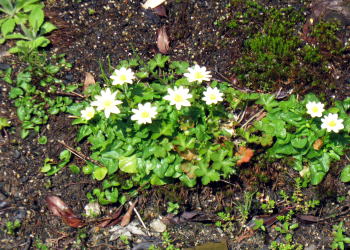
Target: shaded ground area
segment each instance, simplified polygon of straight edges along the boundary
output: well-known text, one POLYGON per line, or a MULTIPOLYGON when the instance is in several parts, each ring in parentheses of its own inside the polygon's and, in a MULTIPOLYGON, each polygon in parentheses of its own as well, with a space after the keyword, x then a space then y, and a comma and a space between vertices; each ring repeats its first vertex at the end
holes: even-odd
MULTIPOLYGON (((97 80, 101 72, 99 65, 108 66, 106 58, 110 57, 112 65, 136 55, 146 59, 154 56, 158 51, 156 46, 157 30, 165 24, 171 41, 169 54, 172 60, 184 60, 207 66, 217 79, 229 81, 241 89, 247 88, 233 71, 233 67, 245 52, 244 45, 247 34, 234 32, 227 24, 240 11, 246 11, 242 1, 172 1, 166 5, 167 17, 159 17, 151 11, 142 9, 138 0, 109 1, 105 0, 88 1, 46 1, 46 12, 49 19, 60 28, 49 37, 53 44, 50 52, 66 53, 68 61, 73 63, 73 69, 61 75, 73 82, 82 82, 85 72, 91 72, 97 80)), ((54 176, 47 177, 39 171, 46 156, 56 159, 63 148, 56 140, 64 140, 69 146, 80 146, 87 152, 87 145, 79 145, 74 141, 76 128, 70 125, 71 119, 64 115, 50 117, 48 125, 40 133, 50 138, 47 145, 39 145, 37 141, 38 135, 33 134, 24 140, 19 137, 19 124, 15 109, 8 98, 9 85, 0 82, 0 114, 10 119, 13 127, 0 135, 0 216, 1 220, 0 239, 0 249, 37 249, 41 241, 55 249, 82 249, 118 249, 127 248, 143 241, 152 242, 149 238, 135 237, 129 245, 116 240, 110 241, 111 233, 106 229, 97 230, 92 227, 76 230, 64 225, 60 219, 49 213, 44 200, 48 194, 58 195, 78 214, 84 214, 83 207, 89 202, 85 194, 100 184, 81 174, 74 176, 67 167, 54 176), (5 233, 5 222, 16 217, 23 223, 15 237, 5 233)), ((281 241, 270 227, 266 233, 249 234, 242 226, 250 221, 254 216, 264 214, 255 195, 249 213, 244 221, 240 205, 245 204, 244 193, 258 191, 271 198, 278 200, 278 192, 283 189, 291 196, 295 190, 294 179, 298 174, 284 166, 283 162, 271 163, 258 158, 242 168, 240 177, 234 176, 229 180, 204 187, 199 186, 189 189, 176 185, 160 187, 141 192, 137 207, 148 226, 151 220, 161 215, 166 216, 167 201, 179 203, 181 211, 196 211, 201 214, 199 221, 189 220, 185 222, 168 226, 168 230, 177 247, 191 247, 209 241, 227 241, 230 249, 266 249, 272 240, 281 241), (226 211, 232 214, 232 225, 218 228, 214 223, 219 220, 216 214, 220 211, 226 211)), ((294 232, 294 241, 313 249, 329 248, 332 239, 332 225, 344 220, 346 229, 350 228, 349 214, 344 213, 350 206, 350 187, 337 181, 340 169, 348 160, 335 164, 322 185, 303 190, 305 200, 320 199, 321 205, 307 213, 327 219, 318 223, 308 224, 304 220, 299 221, 300 227, 294 232)), ((333 54, 324 48, 323 53, 326 65, 313 65, 313 69, 323 71, 323 66, 330 67, 322 76, 327 84, 314 86, 303 83, 280 83, 269 91, 277 91, 281 86, 283 91, 296 90, 304 92, 317 90, 328 99, 342 99, 350 94, 349 51, 341 54, 333 54)), ((305 8, 305 16, 321 20, 321 15, 307 3, 291 0, 287 1, 263 1, 262 6, 286 7, 290 5, 297 9, 305 8)), ((346 14, 337 14, 345 20, 341 27, 339 41, 344 45, 350 38, 346 14)), ((296 35, 305 32, 305 22, 297 25, 296 35)), ((108 214, 117 207, 103 207, 103 213, 108 214)), ((5 58, 3 64, 8 65, 13 58, 5 58)), ((75 162, 79 167, 83 163, 77 158, 75 162)), ((274 212, 282 210, 283 206, 277 206, 274 212)), ((152 240, 161 238, 156 232, 152 240)), ((258 87, 252 86, 255 91, 264 91, 258 87)), ((262 25, 255 21, 251 21, 251 25, 262 25)))

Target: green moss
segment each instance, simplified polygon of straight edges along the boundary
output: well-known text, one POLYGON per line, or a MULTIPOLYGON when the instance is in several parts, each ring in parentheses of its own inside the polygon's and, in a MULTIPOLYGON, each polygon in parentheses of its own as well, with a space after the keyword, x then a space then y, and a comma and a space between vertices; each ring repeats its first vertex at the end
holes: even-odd
POLYGON ((314 26, 309 34, 310 38, 317 42, 310 44, 301 39, 300 32, 302 26, 305 22, 304 9, 297 9, 294 7, 276 8, 278 7, 268 7, 257 1, 242 1, 236 0, 232 2, 231 6, 234 13, 231 19, 227 20, 226 26, 231 29, 234 34, 244 38, 242 45, 243 49, 241 55, 236 62, 232 69, 241 84, 249 88, 257 90, 270 91, 279 89, 281 86, 290 85, 295 88, 307 85, 312 86, 329 86, 329 81, 330 77, 327 67, 329 58, 325 55, 324 50, 330 52, 334 55, 339 55, 342 51, 342 45, 336 35, 340 27, 335 23, 330 23, 322 22, 314 26))

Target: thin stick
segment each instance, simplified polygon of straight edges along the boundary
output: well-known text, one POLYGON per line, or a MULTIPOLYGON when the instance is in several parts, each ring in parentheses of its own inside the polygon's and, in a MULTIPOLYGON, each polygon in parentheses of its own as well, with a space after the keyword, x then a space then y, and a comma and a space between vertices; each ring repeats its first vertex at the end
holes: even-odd
POLYGON ((101 167, 103 167, 103 165, 102 165, 97 161, 96 161, 80 152, 69 146, 63 141, 62 140, 58 140, 59 143, 63 145, 66 149, 81 159, 85 161, 89 161, 101 167))
POLYGON ((250 122, 255 118, 257 117, 265 111, 263 109, 261 110, 248 119, 241 127, 243 128, 250 122))
MULTIPOLYGON (((147 231, 148 233, 148 230, 140 215, 135 207, 133 209, 138 218, 138 219, 142 225, 147 231)), ((129 203, 130 207, 132 204, 132 203, 130 200, 129 203)))
POLYGON ((75 92, 64 92, 58 91, 54 93, 49 93, 55 95, 68 96, 75 97, 79 97, 84 99, 85 97, 85 96, 75 92))
POLYGON ((216 70, 214 71, 223 79, 231 84, 235 89, 245 92, 252 92, 251 90, 246 88, 242 88, 233 83, 231 80, 226 77, 216 70))

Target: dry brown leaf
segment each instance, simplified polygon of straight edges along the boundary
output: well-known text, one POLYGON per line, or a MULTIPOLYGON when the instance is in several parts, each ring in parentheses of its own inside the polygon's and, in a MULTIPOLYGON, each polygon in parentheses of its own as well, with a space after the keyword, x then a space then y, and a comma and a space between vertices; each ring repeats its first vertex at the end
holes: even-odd
POLYGON ((158 30, 157 35, 157 46, 159 50, 162 54, 166 54, 168 52, 169 48, 169 42, 170 44, 169 38, 166 32, 166 26, 163 26, 158 30))
POLYGON ((134 209, 137 202, 137 199, 134 203, 130 204, 128 211, 127 211, 123 217, 120 225, 123 227, 128 225, 131 219, 133 209, 134 209))
POLYGON ((320 150, 323 145, 323 141, 320 139, 318 139, 314 142, 313 147, 315 150, 320 150))
POLYGON ((142 7, 145 9, 151 8, 151 9, 155 8, 160 5, 164 3, 166 1, 164 0, 147 0, 143 5, 142 3, 142 7))
POLYGON ((103 218, 99 224, 98 223, 97 227, 103 228, 111 226, 113 226, 119 223, 122 219, 120 216, 123 209, 123 206, 120 206, 116 211, 106 218, 103 218))
POLYGON ((83 91, 88 90, 86 89, 90 86, 89 85, 95 84, 96 82, 93 75, 91 73, 87 72, 85 74, 85 78, 83 86, 83 91))
POLYGON ((253 155, 254 155, 254 151, 252 149, 244 147, 240 147, 237 153, 236 152, 236 156, 241 156, 241 158, 237 161, 237 165, 242 165, 240 164, 245 163, 249 162, 253 155))
POLYGON ((49 210, 55 215, 61 217, 66 224, 70 226, 75 228, 79 228, 85 226, 85 223, 73 213, 73 211, 58 197, 53 195, 47 197, 46 200, 49 210))
POLYGON ((152 9, 155 14, 159 16, 166 17, 167 17, 166 10, 165 6, 164 5, 160 5, 152 9))

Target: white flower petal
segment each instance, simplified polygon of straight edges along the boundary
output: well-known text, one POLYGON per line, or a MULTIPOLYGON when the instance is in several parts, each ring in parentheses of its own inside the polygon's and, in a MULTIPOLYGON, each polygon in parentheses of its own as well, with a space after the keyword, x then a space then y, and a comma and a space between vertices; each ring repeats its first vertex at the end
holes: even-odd
POLYGON ((188 72, 183 75, 188 79, 189 82, 194 82, 196 81, 200 83, 203 81, 210 81, 211 76, 210 71, 208 71, 207 72, 206 67, 200 67, 199 65, 195 65, 192 67, 188 68, 188 72))
POLYGON ((311 117, 321 117, 323 112, 324 112, 324 104, 323 104, 319 102, 309 102, 306 104, 307 112, 311 117))
POLYGON ((343 119, 338 119, 338 114, 333 114, 331 113, 323 117, 321 120, 322 122, 321 128, 327 130, 327 132, 333 132, 337 133, 344 128, 343 121, 343 119))

